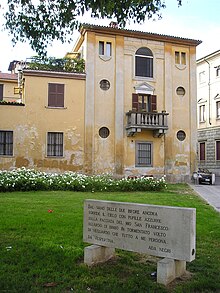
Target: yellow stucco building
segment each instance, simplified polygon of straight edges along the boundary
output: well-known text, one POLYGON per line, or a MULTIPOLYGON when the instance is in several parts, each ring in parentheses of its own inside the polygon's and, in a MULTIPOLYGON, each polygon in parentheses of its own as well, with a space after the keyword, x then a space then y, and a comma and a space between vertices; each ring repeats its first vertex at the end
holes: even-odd
POLYGON ((1 123, 0 134, 4 132, 12 132, 10 138, 11 150, 8 154, 2 150, 7 149, 6 137, 0 140, 0 169, 7 169, 23 166, 49 171, 60 171, 71 170, 91 174, 98 174, 109 173, 117 177, 128 176, 151 175, 158 177, 166 175, 168 180, 174 182, 184 182, 190 179, 192 172, 196 170, 196 140, 197 136, 196 111, 196 47, 200 41, 156 34, 118 29, 117 27, 106 27, 90 25, 82 25, 80 32, 80 36, 69 56, 76 53, 85 59, 85 70, 86 74, 45 72, 25 69, 23 73, 23 107, 0 106, 1 123))

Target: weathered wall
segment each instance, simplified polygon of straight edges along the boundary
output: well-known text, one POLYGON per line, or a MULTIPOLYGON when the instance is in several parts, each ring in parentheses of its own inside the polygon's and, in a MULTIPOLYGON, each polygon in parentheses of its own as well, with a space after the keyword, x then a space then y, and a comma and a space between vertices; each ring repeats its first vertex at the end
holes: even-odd
POLYGON ((1 126, 1 130, 12 130, 14 138, 13 153, 13 157, 0 156, 0 169, 7 169, 24 166, 28 168, 37 168, 41 170, 58 171, 72 170, 75 171, 83 171, 84 159, 84 91, 85 81, 71 78, 54 77, 52 73, 50 77, 30 76, 27 72, 24 76, 25 80, 24 91, 24 107, 18 106, 8 106, 0 107, 1 126), (64 136, 64 155, 62 158, 48 157, 46 153, 47 137, 47 132, 63 132, 64 136), (57 83, 61 83, 65 84, 64 108, 47 108, 48 90, 48 82, 57 83))
POLYGON ((189 47, 177 46, 170 44, 166 44, 165 49, 165 108, 169 114, 168 119, 169 130, 168 131, 165 138, 165 173, 170 181, 177 182, 182 182, 189 181, 192 173, 196 168, 196 134, 197 136, 196 127, 196 97, 195 50, 191 50, 189 47), (175 61, 175 51, 185 52, 187 57, 185 66, 176 66, 175 61), (181 141, 177 139, 177 133, 180 129, 185 132, 186 136, 185 140, 181 141), (182 86, 185 90, 185 95, 181 96, 177 95, 176 89, 182 86))

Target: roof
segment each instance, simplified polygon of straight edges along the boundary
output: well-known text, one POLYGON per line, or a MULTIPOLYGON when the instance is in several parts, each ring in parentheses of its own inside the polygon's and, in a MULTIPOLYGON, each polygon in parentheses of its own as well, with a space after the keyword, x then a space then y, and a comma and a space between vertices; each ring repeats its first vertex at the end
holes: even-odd
POLYGON ((160 34, 148 32, 139 31, 133 30, 129 30, 115 27, 107 26, 94 25, 88 24, 82 24, 80 28, 80 32, 83 36, 84 35, 86 31, 91 31, 109 34, 119 35, 123 35, 123 36, 140 38, 145 39, 158 41, 169 42, 179 44, 189 45, 196 46, 202 43, 202 41, 201 40, 197 40, 186 38, 185 38, 174 36, 160 34))
POLYGON ((17 74, 5 73, 1 73, 0 71, 0 80, 4 79, 5 80, 10 80, 17 81, 17 74))
POLYGON ((199 63, 206 60, 216 56, 220 54, 220 50, 216 50, 218 51, 215 51, 205 56, 200 58, 197 60, 195 61, 198 63, 199 63))
POLYGON ((24 75, 29 76, 47 77, 59 78, 70 79, 82 79, 82 80, 86 78, 86 74, 85 73, 69 72, 64 72, 52 71, 38 70, 28 69, 28 68, 23 70, 24 75))

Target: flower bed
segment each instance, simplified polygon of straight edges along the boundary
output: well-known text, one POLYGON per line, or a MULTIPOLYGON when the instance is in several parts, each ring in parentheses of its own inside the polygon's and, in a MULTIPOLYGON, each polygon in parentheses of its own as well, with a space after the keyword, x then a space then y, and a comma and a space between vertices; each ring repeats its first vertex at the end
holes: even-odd
POLYGON ((30 169, 20 168, 10 171, 0 171, 0 192, 17 191, 44 190, 59 190, 82 191, 92 192, 99 191, 158 191, 166 188, 166 183, 164 177, 160 179, 155 179, 151 177, 127 178, 115 179, 107 175, 103 175, 89 176, 82 174, 71 172, 66 172, 61 174, 53 173, 47 173, 34 170, 30 169))

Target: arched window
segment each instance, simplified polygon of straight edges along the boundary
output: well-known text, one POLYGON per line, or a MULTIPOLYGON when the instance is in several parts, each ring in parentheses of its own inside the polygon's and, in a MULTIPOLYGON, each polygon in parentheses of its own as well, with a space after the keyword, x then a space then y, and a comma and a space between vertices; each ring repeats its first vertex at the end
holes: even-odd
POLYGON ((153 76, 153 56, 152 52, 149 48, 143 47, 137 50, 135 54, 135 76, 142 77, 148 77, 152 78, 153 76))

